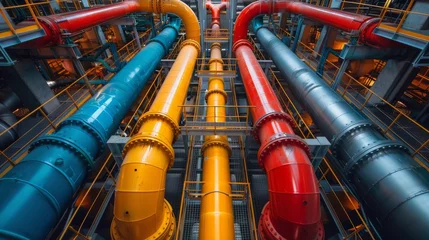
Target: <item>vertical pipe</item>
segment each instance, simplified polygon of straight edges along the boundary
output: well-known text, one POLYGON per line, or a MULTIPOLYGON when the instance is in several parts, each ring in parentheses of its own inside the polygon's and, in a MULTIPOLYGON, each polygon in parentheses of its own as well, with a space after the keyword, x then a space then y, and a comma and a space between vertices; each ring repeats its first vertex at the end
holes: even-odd
MULTIPOLYGON (((227 136, 213 135, 205 137, 205 141, 201 149, 204 158, 203 169, 203 181, 200 220, 199 239, 212 239, 223 240, 234 239, 234 218, 231 193, 230 178, 229 159, 231 152, 227 136)), ((224 89, 224 79, 221 77, 211 77, 208 81, 208 90, 205 95, 207 106, 207 122, 225 122, 226 114, 225 105, 227 101, 227 94, 224 89)), ((221 43, 213 43, 211 46, 211 55, 209 63, 210 72, 223 72, 223 63, 221 55, 221 43)), ((215 34, 220 28, 220 12, 222 8, 227 7, 225 2, 215 5, 208 1, 207 7, 212 9, 212 34, 215 34)))
POLYGON ((383 229, 387 239, 426 239, 429 234, 429 173, 421 166, 414 161, 407 150, 401 143, 390 140, 368 119, 350 105, 332 89, 273 34, 268 29, 260 28, 257 32, 257 36, 264 48, 272 58, 280 72, 284 75, 289 87, 297 98, 303 104, 321 131, 332 143, 331 150, 336 157, 343 172, 354 187, 376 221, 383 229))
POLYGON ((2 207, 0 211, 0 239, 44 239, 59 220, 72 201, 74 195, 91 169, 98 163, 94 162, 101 153, 109 136, 115 132, 120 122, 156 68, 163 55, 168 51, 177 35, 178 26, 170 26, 165 29, 140 52, 91 99, 69 118, 59 124, 55 133, 38 138, 32 145, 31 149, 27 156, 0 180, 0 203, 2 207))
POLYGON ((314 170, 309 160, 310 154, 309 148, 304 141, 293 133, 294 121, 288 114, 283 111, 274 91, 253 53, 250 43, 246 40, 242 40, 234 44, 234 50, 242 78, 249 104, 256 107, 251 109, 252 117, 255 121, 254 126, 255 138, 259 140, 261 144, 258 154, 258 160, 260 167, 264 169, 267 175, 269 195, 269 201, 263 209, 258 229, 262 239, 323 239, 323 227, 321 221, 319 190, 314 170))

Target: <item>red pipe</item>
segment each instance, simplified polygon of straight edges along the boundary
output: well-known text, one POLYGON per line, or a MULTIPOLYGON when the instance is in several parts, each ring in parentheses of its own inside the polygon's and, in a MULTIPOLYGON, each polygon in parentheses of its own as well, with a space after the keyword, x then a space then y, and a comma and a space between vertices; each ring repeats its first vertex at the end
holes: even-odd
POLYGON ((212 21, 211 25, 212 29, 219 29, 220 23, 220 12, 222 9, 227 7, 227 3, 226 0, 221 0, 223 1, 219 4, 214 4, 210 1, 207 2, 205 7, 211 10, 212 17, 212 21), (215 26, 213 25, 217 25, 217 27, 215 26))
POLYGON ((111 4, 107 6, 97 7, 72 12, 53 15, 40 17, 37 18, 47 34, 43 37, 33 40, 21 45, 28 46, 34 48, 42 47, 55 44, 63 44, 62 32, 74 33, 90 27, 96 26, 104 22, 127 15, 131 13, 139 11, 139 4, 135 1, 126 1, 121 3, 111 4))
POLYGON ((329 8, 321 7, 309 4, 299 2, 276 0, 261 0, 252 3, 242 10, 241 14, 237 17, 234 30, 234 42, 236 42, 247 37, 247 30, 251 20, 255 17, 262 14, 267 14, 283 12, 289 12, 302 15, 305 17, 324 24, 349 32, 353 30, 359 30, 359 40, 361 43, 380 48, 389 48, 401 46, 401 44, 377 35, 372 32, 378 26, 379 19, 353 13, 346 12, 329 8))
POLYGON ((320 200, 319 190, 314 170, 309 160, 310 150, 303 140, 296 136, 293 131, 294 121, 288 114, 284 112, 268 80, 253 53, 251 45, 247 40, 240 40, 234 44, 234 50, 245 88, 246 94, 250 105, 256 107, 251 109, 252 116, 255 121, 254 128, 254 134, 261 144, 258 154, 258 161, 260 166, 267 174, 269 194, 269 201, 264 207, 258 227, 262 239, 294 239, 306 240, 323 239, 324 235, 321 223, 320 200))

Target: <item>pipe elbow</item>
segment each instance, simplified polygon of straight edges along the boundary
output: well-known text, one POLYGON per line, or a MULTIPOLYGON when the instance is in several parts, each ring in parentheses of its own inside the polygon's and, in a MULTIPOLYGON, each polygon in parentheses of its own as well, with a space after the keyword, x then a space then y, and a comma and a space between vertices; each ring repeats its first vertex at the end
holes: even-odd
POLYGON ((127 239, 170 239, 175 230, 175 218, 170 204, 164 199, 166 172, 169 167, 171 156, 167 155, 163 145, 151 143, 157 141, 153 139, 149 140, 146 138, 133 137, 124 149, 126 155, 119 174, 116 189, 114 209, 114 217, 111 228, 111 233, 112 239, 118 240, 127 239))

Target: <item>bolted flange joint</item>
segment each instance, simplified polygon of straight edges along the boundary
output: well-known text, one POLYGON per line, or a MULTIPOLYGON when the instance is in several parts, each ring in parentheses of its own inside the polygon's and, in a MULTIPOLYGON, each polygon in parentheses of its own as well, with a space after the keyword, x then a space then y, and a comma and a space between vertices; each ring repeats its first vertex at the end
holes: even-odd
POLYGON ((228 155, 231 156, 232 152, 232 150, 228 143, 229 142, 227 142, 220 140, 208 140, 210 141, 205 141, 201 148, 201 152, 204 153, 205 150, 210 147, 214 146, 218 146, 222 147, 228 151, 228 155))
POLYGON ((263 169, 264 169, 264 165, 265 157, 269 155, 272 150, 276 147, 280 145, 293 145, 298 147, 304 150, 308 157, 311 158, 311 153, 310 149, 306 143, 299 137, 298 136, 293 134, 280 133, 272 136, 270 138, 263 146, 261 146, 258 152, 258 160, 259 166, 263 169))
MULTIPOLYGON (((211 94, 216 94, 214 93, 222 95, 224 98, 225 102, 227 102, 227 96, 228 98, 226 91, 219 89, 211 89, 213 90, 208 90, 205 95, 205 101, 208 102, 208 99, 211 94)), ((221 107, 220 105, 219 107, 221 107)))
POLYGON ((260 140, 258 136, 258 132, 262 125, 268 121, 270 121, 274 119, 277 119, 282 120, 286 122, 294 128, 296 127, 296 125, 294 121, 290 115, 286 113, 282 112, 271 112, 269 113, 268 113, 259 118, 254 124, 253 129, 253 134, 254 138, 258 141, 260 140))
POLYGON ((178 124, 168 115, 163 113, 157 112, 147 112, 140 117, 136 124, 136 129, 140 129, 144 123, 150 119, 159 119, 168 123, 172 128, 174 132, 174 137, 173 141, 174 143, 177 139, 179 135, 180 131, 178 124))

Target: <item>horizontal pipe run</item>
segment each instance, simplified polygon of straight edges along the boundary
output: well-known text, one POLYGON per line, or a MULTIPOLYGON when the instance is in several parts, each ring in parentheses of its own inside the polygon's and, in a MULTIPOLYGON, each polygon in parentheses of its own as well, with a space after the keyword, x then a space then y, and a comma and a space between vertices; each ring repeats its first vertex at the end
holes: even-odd
POLYGON ((387 239, 426 239, 429 234, 429 173, 413 160, 406 148, 400 143, 388 139, 372 122, 351 106, 274 35, 267 28, 259 28, 256 33, 257 37, 280 71, 297 99, 305 108, 321 131, 332 143, 331 150, 336 157, 343 172, 356 190, 360 199, 365 203, 370 214, 382 228, 387 239))
POLYGON ((178 34, 179 24, 175 23, 174 25, 167 27, 140 52, 119 72, 92 98, 73 115, 61 123, 54 134, 38 138, 32 145, 31 150, 25 158, 8 172, 0 181, 0 203, 2 207, 0 211, 0 239, 44 239, 56 224, 73 201, 73 197, 86 177, 88 172, 98 163, 94 162, 103 150, 107 140, 117 129, 121 121, 158 65, 161 59, 168 51, 178 34))
POLYGON ((261 168, 265 170, 268 179, 269 201, 264 208, 260 218, 258 230, 263 239, 323 239, 324 235, 321 223, 320 199, 317 181, 312 165, 309 159, 310 153, 309 148, 302 139, 295 135, 293 129, 294 123, 291 117, 283 111, 281 105, 264 72, 253 53, 250 43, 246 40, 242 40, 234 44, 234 50, 242 78, 249 104, 256 107, 251 109, 252 117, 255 122, 253 127, 256 139, 260 140, 261 146, 258 153, 258 161, 261 168))
POLYGON ((301 15, 309 19, 349 32, 353 30, 359 30, 359 40, 361 43, 381 48, 388 48, 397 47, 402 45, 394 41, 384 38, 373 33, 373 30, 378 26, 379 19, 362 15, 313 5, 299 2, 279 0, 261 0, 252 3, 245 8, 243 10, 237 18, 236 21, 234 31, 234 43, 240 40, 247 38, 247 29, 252 19, 261 14, 268 14, 284 12, 288 12, 301 15))

